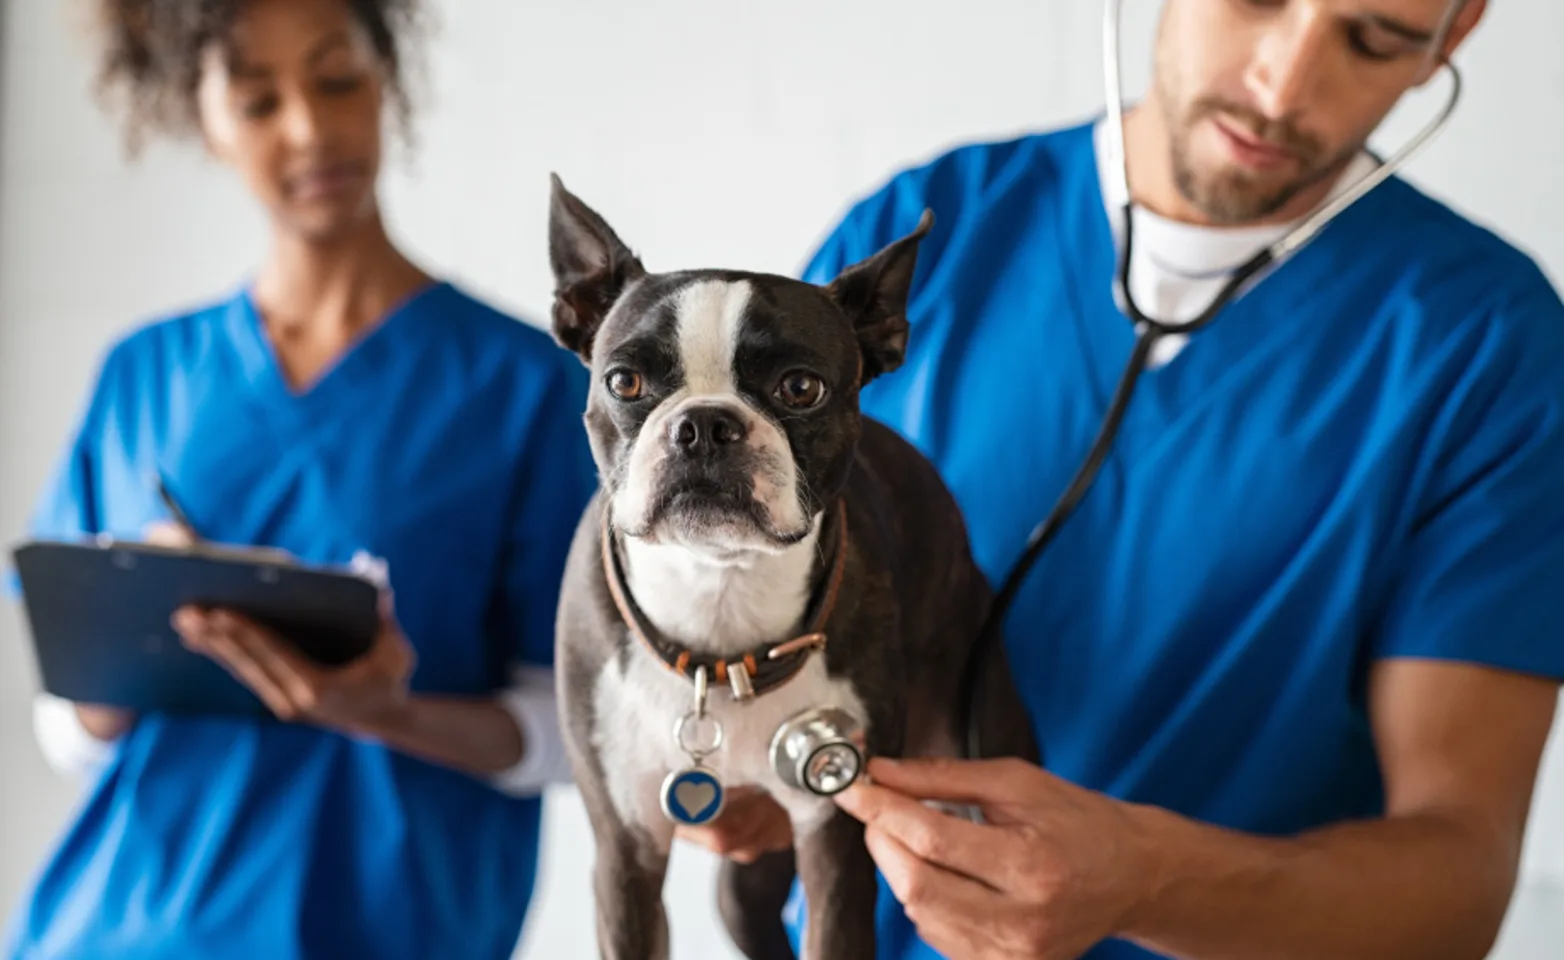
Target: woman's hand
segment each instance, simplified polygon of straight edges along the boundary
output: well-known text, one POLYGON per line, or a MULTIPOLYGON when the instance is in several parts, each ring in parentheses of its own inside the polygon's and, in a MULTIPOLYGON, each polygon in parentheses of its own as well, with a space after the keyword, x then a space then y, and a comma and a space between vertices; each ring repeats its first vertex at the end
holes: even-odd
MULTIPOLYGON (((129 709, 100 704, 74 703, 73 707, 83 729, 98 741, 109 742, 117 740, 134 726, 138 718, 137 714, 129 709)), ((174 547, 188 546, 193 540, 186 531, 174 522, 158 521, 145 526, 142 540, 151 544, 174 547)))
POLYGON ((356 735, 389 726, 409 708, 409 681, 416 663, 415 652, 397 625, 387 603, 382 615, 382 624, 370 651, 342 667, 325 667, 309 659, 271 631, 239 615, 223 610, 205 612, 188 606, 177 611, 172 622, 187 647, 218 662, 259 697, 276 716, 285 721, 308 722, 356 735))
POLYGON ((106 705, 82 703, 74 703, 72 705, 83 729, 95 739, 107 743, 117 740, 131 729, 137 721, 137 714, 132 710, 106 705))

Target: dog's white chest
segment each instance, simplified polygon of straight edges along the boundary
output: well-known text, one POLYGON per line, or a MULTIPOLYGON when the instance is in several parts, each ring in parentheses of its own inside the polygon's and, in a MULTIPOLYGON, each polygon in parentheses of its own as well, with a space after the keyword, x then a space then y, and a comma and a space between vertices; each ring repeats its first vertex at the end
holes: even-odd
MULTIPOLYGON (((625 669, 614 659, 600 674, 595 692, 595 744, 616 810, 625 821, 647 827, 655 836, 671 832, 672 826, 660 808, 660 792, 667 774, 691 766, 691 757, 675 740, 676 723, 694 709, 694 684, 668 668, 644 648, 633 646, 625 669)), ((728 687, 711 685, 706 712, 722 725, 721 748, 701 760, 726 789, 753 784, 766 790, 790 813, 796 832, 805 833, 835 807, 830 801, 784 785, 772 769, 769 749, 774 732, 792 717, 811 708, 829 706, 846 710, 866 725, 867 717, 862 702, 847 681, 828 677, 822 656, 812 656, 793 679, 770 691, 743 702, 734 701, 728 687)))

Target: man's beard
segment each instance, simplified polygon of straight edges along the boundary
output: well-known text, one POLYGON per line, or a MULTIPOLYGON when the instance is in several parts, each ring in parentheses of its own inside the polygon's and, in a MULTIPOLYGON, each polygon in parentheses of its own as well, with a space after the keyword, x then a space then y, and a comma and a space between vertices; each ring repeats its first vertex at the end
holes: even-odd
POLYGON ((1297 131, 1287 121, 1269 121, 1240 106, 1205 97, 1193 104, 1179 123, 1171 123, 1171 163, 1175 185, 1183 197, 1216 224, 1231 225, 1252 222, 1275 214, 1303 191, 1340 173, 1362 146, 1355 144, 1333 156, 1326 157, 1324 147, 1315 139, 1297 131), (1220 117, 1241 132, 1289 150, 1300 171, 1288 181, 1234 170, 1206 174, 1195 167, 1191 154, 1190 134, 1198 122, 1209 117, 1220 117))

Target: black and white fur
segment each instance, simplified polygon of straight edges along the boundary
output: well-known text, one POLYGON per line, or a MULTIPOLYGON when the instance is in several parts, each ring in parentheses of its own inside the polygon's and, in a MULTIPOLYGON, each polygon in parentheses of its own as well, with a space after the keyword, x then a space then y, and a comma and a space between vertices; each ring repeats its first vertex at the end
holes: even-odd
MULTIPOLYGON (((752 960, 792 957, 779 916, 796 868, 807 898, 805 956, 811 960, 874 957, 875 877, 860 825, 827 800, 783 786, 771 769, 767 748, 777 726, 805 708, 837 705, 865 722, 870 755, 959 755, 956 688, 991 597, 970 555, 961 513, 931 465, 908 443, 858 412, 858 388, 901 364, 908 336, 905 306, 919 243, 932 224, 927 215, 913 232, 821 287, 778 276, 718 270, 650 274, 601 218, 554 179, 550 221, 555 337, 590 366, 594 380, 584 418, 603 484, 579 525, 567 568, 558 618, 557 675, 568 752, 597 840, 598 939, 602 955, 620 960, 667 957, 669 936, 660 893, 675 829, 658 806, 662 778, 690 762, 671 732, 693 703, 692 684, 631 637, 611 597, 601 562, 604 510, 624 553, 628 591, 655 629, 688 648, 726 655, 790 639, 802 631, 806 606, 825 572, 820 535, 829 514, 847 505, 847 557, 825 647, 791 682, 745 703, 713 683, 708 709, 725 728, 723 748, 703 761, 728 788, 755 784, 771 793, 793 819, 795 850, 746 865, 724 864, 718 904, 736 944, 752 960)), ((1029 724, 999 656, 985 670, 980 723, 988 753, 1035 758, 1029 724)))

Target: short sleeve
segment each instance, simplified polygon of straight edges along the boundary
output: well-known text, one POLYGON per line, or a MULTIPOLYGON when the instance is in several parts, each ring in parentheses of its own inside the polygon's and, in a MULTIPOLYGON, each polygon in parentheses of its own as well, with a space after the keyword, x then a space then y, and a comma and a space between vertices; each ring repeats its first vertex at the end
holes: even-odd
MULTIPOLYGON (((71 540, 101 532, 103 524, 100 498, 103 427, 113 389, 114 352, 100 364, 86 402, 78 415, 73 432, 29 518, 28 532, 34 538, 71 540)), ((101 769, 113 755, 116 743, 99 740, 85 729, 70 702, 40 691, 33 702, 34 736, 49 767, 66 777, 87 776, 101 769)), ((4 588, 8 596, 20 599, 22 592, 15 570, 6 568, 4 588)))
POLYGON ((582 418, 586 403, 588 375, 584 366, 563 356, 539 395, 520 455, 519 480, 507 523, 508 530, 501 571, 501 629, 509 641, 511 665, 551 666, 553 662, 554 626, 564 568, 578 521, 597 486, 597 474, 582 418))
MULTIPOLYGON (((87 398, 78 414, 68 441, 62 453, 57 455, 53 469, 41 493, 36 497, 27 525, 28 536, 40 539, 72 540, 102 532, 102 519, 99 489, 102 433, 111 391, 115 353, 110 353, 99 365, 87 398)), ((4 588, 7 597, 20 598, 20 584, 15 572, 8 564, 5 569, 4 588)))
POLYGON ((63 454, 57 462, 52 476, 35 504, 29 525, 30 532, 35 536, 65 539, 94 535, 102 530, 101 504, 98 497, 102 438, 109 413, 108 408, 116 387, 115 379, 120 350, 113 350, 100 363, 91 389, 63 454))
POLYGON ((1376 656, 1460 660, 1564 680, 1564 306, 1541 279, 1485 321, 1459 377, 1450 377, 1441 416, 1443 423, 1430 454, 1426 482, 1419 485, 1417 509, 1372 646, 1376 656))
POLYGON ((878 198, 870 198, 849 210, 819 244, 806 262, 800 274, 802 281, 821 286, 829 284, 849 265, 865 257, 864 251, 873 245, 866 240, 866 222, 872 219, 865 211, 878 198))
MULTIPOLYGON (((800 280, 817 285, 829 284, 847 267, 867 258, 885 246, 915 229, 928 201, 925 195, 930 168, 914 168, 897 174, 872 193, 856 201, 818 244, 800 273, 800 280)), ((943 223, 936 217, 936 232, 943 223)))

